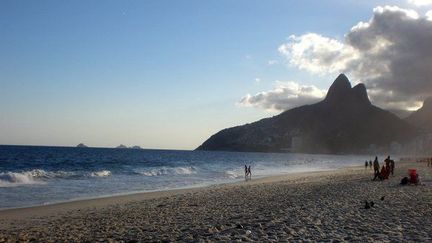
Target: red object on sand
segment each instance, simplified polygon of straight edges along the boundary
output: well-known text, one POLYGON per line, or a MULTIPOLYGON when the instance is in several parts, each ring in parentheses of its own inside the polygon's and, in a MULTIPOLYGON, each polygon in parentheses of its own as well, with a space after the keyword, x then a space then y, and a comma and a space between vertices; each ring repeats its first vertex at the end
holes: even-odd
POLYGON ((415 176, 417 174, 416 169, 408 169, 408 172, 409 176, 415 176))
POLYGON ((413 184, 417 183, 417 174, 416 169, 408 169, 408 173, 410 177, 410 183, 415 183, 413 184))

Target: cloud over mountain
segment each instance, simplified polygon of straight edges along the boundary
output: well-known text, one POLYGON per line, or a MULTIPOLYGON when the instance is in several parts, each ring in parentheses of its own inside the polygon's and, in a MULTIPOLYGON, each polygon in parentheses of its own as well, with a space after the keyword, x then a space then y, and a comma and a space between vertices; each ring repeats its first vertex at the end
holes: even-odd
POLYGON ((277 81, 274 89, 267 91, 258 93, 254 95, 246 94, 237 104, 241 106, 261 108, 272 111, 277 111, 290 109, 302 105, 307 104, 311 104, 317 102, 322 99, 325 95, 327 91, 321 90, 314 86, 301 85, 295 82, 290 81, 288 82, 283 82, 277 81))
POLYGON ((310 33, 299 36, 292 35, 287 42, 281 45, 278 50, 287 60, 289 64, 312 73, 338 73, 343 72, 366 84, 370 97, 375 104, 385 108, 399 108, 411 109, 419 107, 424 99, 432 95, 432 12, 430 11, 421 17, 415 10, 403 9, 395 6, 375 7, 372 18, 366 22, 361 22, 354 26, 345 36, 343 40, 326 37, 316 33, 310 33))

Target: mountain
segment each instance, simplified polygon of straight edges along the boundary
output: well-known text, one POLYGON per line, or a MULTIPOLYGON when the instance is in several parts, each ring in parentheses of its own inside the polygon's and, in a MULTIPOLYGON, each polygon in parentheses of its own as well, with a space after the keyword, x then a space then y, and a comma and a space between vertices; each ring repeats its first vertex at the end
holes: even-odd
POLYGON ((419 128, 424 131, 431 132, 432 132, 432 97, 429 97, 429 98, 425 100, 422 107, 418 110, 414 112, 408 117, 405 120, 409 123, 419 128))
POLYGON ((213 135, 200 146, 196 150, 252 151, 269 152, 287 151, 315 153, 352 153, 365 152, 370 147, 387 147, 393 142, 403 143, 414 137, 415 130, 413 127, 393 114, 372 105, 369 100, 365 86, 361 83, 352 88, 347 77, 342 73, 332 84, 324 100, 315 104, 302 106, 283 112, 279 115, 241 126, 225 129, 213 135))

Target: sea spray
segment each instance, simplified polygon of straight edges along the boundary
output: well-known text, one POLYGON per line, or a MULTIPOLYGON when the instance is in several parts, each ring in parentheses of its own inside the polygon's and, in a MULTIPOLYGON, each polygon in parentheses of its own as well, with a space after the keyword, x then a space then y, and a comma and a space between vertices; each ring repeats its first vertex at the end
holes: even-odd
POLYGON ((6 187, 23 185, 34 184, 42 183, 41 181, 37 181, 34 175, 30 172, 2 172, 4 173, 0 173, 0 187, 6 187))

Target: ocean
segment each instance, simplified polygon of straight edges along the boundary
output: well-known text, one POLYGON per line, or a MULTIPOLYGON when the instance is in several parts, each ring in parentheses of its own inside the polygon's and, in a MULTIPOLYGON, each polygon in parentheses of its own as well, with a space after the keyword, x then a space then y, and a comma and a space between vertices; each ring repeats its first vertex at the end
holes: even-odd
POLYGON ((362 165, 366 159, 374 158, 362 155, 320 155, 281 153, 255 153, 233 152, 195 151, 128 149, 21 146, 0 146, 0 209, 34 206, 74 200, 140 192, 167 190, 172 189, 205 186, 244 180, 244 164, 251 165, 252 179, 262 177, 312 171, 320 171, 340 168, 349 166, 362 165))

